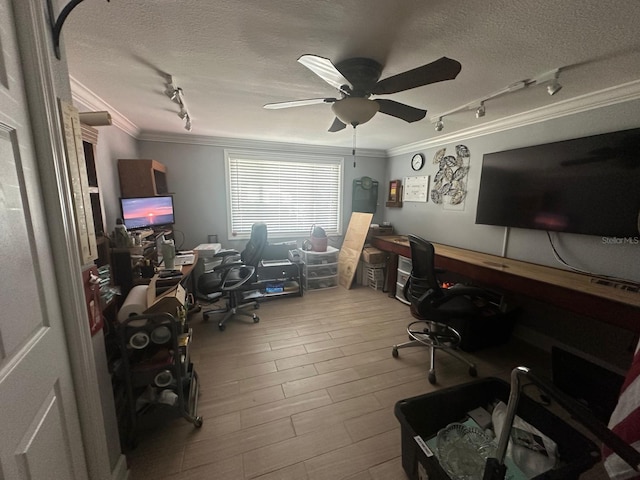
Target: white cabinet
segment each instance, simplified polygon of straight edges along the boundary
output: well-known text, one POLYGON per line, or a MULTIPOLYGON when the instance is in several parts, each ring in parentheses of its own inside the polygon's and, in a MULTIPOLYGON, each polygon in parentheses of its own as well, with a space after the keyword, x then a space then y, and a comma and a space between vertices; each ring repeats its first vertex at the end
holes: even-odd
POLYGON ((303 262, 303 286, 304 290, 309 291, 337 287, 338 285, 338 263, 339 249, 329 246, 326 252, 320 252, 300 250, 301 258, 303 262))

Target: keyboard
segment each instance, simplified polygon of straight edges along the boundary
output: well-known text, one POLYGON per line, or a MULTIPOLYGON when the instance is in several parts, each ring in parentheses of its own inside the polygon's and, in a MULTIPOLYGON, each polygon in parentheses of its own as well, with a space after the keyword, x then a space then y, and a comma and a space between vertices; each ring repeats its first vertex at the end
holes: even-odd
POLYGON ((179 255, 175 257, 174 261, 174 265, 179 266, 186 265, 190 265, 194 263, 195 255, 196 254, 187 254, 185 255, 179 255))

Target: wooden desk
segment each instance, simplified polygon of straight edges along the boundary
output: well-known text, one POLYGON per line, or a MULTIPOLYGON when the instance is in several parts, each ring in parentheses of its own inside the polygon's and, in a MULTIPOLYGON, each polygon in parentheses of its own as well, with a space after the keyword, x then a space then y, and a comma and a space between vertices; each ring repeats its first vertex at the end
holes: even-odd
MULTIPOLYGON (((483 286, 499 288, 503 290, 531 297, 579 314, 595 318, 613 325, 636 332, 640 332, 640 294, 594 283, 591 276, 464 249, 434 243, 436 267, 463 275, 483 286)), ((381 250, 392 253, 387 271, 388 275, 387 283, 394 291, 397 266, 397 254, 411 258, 409 242, 406 236, 377 236, 372 239, 371 244, 381 250)))
MULTIPOLYGON (((193 252, 194 256, 194 260, 192 264, 189 264, 175 267, 175 270, 180 270, 181 275, 173 277, 163 278, 158 278, 157 273, 153 278, 157 278, 156 283, 157 287, 161 288, 166 287, 171 287, 179 283, 183 284, 183 286, 188 287, 188 290, 192 292, 195 291, 194 279, 190 278, 193 270, 198 260, 198 252, 194 250, 193 252), (189 285, 186 284, 188 280, 191 280, 189 285)), ((157 272, 162 272, 161 267, 157 272)))

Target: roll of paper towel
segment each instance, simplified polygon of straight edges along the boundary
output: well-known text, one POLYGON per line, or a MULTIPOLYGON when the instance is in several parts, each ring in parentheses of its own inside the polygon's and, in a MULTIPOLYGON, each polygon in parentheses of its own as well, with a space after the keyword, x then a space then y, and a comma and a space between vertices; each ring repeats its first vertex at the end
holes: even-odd
POLYGON ((137 285, 131 289, 118 313, 118 321, 122 322, 132 316, 142 314, 147 308, 147 295, 148 285, 137 285))

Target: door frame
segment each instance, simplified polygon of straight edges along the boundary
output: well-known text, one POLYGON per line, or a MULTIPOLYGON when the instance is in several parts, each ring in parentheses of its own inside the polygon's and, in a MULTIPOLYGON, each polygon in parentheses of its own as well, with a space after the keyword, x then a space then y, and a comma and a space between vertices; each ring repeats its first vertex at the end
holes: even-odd
POLYGON ((104 400, 100 395, 96 365, 84 294, 78 237, 76 231, 72 193, 63 140, 63 130, 58 111, 57 96, 71 103, 71 93, 68 70, 63 51, 63 60, 57 60, 54 51, 46 0, 12 0, 31 124, 40 180, 54 261, 53 269, 57 280, 56 285, 46 285, 59 300, 62 313, 76 399, 80 417, 80 425, 90 479, 127 478, 126 458, 122 454, 112 470, 109 460, 107 438, 101 405, 104 400))

